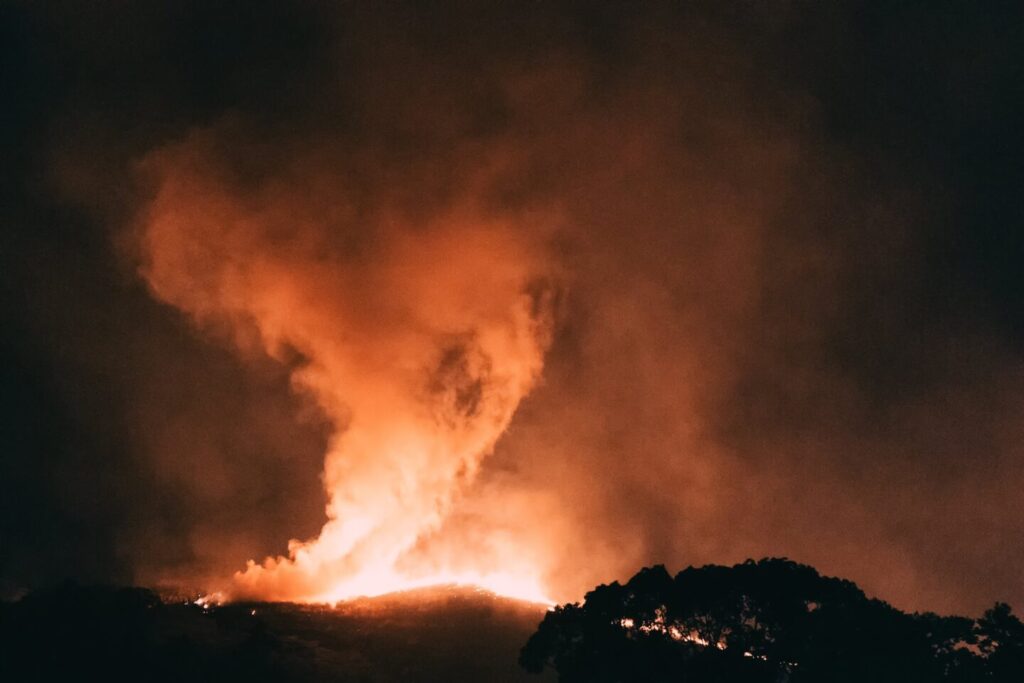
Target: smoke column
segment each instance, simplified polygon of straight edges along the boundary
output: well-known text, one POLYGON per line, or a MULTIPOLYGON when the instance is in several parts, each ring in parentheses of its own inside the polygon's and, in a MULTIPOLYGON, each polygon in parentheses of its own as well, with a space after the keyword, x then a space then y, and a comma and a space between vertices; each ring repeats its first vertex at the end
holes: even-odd
MULTIPOLYGON (((139 225, 140 270, 155 297, 187 313, 203 329, 228 339, 243 354, 264 353, 290 367, 293 388, 312 397, 333 426, 322 479, 328 495, 327 521, 317 539, 289 541, 287 557, 268 558, 236 574, 228 595, 279 600, 333 600, 440 582, 474 583, 504 593, 542 600, 538 577, 510 551, 500 558, 467 548, 458 566, 402 559, 421 537, 437 529, 509 423, 519 403, 537 381, 551 333, 553 291, 550 268, 530 226, 547 220, 540 214, 496 212, 469 199, 419 214, 376 207, 357 207, 346 192, 346 177, 322 159, 283 163, 281 168, 253 172, 223 160, 216 131, 205 131, 150 154, 142 166, 155 191, 139 225)), ((318 156, 289 150, 289 159, 318 156)))
POLYGON ((2 203, 0 288, 7 411, 0 458, 0 593, 66 577, 307 600, 455 579, 567 601, 656 561, 674 567, 783 555, 851 580, 903 609, 975 613, 998 599, 1020 605, 1024 525, 1024 382, 1019 211, 1019 78, 1015 11, 947 13, 855 3, 556 3, 261 3, 233 3, 90 3, 88 8, 24 2, 4 23, 15 73, 8 183, 18 201, 2 203), (222 586, 251 557, 259 562, 222 586))

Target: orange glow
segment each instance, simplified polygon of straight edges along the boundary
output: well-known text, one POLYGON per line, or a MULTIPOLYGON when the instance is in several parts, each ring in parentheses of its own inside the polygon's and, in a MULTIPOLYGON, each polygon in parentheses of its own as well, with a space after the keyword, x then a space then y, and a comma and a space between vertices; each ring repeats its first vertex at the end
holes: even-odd
POLYGON ((354 218, 330 175, 301 168, 291 183, 264 183, 257 192, 236 186, 200 136, 151 156, 146 165, 157 181, 158 191, 140 225, 141 272, 156 296, 190 314, 199 325, 223 332, 246 353, 256 349, 282 361, 300 357, 291 374, 294 388, 314 399, 334 427, 322 474, 328 498, 325 525, 316 539, 289 541, 287 555, 249 562, 224 591, 226 597, 325 603, 437 584, 474 585, 505 596, 549 604, 536 568, 525 562, 520 549, 489 541, 486 556, 473 546, 435 558, 416 544, 438 530, 511 420, 517 406, 538 378, 551 328, 551 295, 546 262, 518 224, 538 217, 496 217, 471 206, 457 206, 437 217, 419 221, 388 215, 354 218))
POLYGON ((394 592, 437 586, 462 586, 475 588, 502 596, 529 602, 552 606, 556 603, 545 595, 538 580, 527 576, 508 573, 479 574, 470 572, 464 573, 446 573, 415 579, 406 578, 395 572, 386 572, 382 574, 366 572, 326 593, 309 598, 309 602, 333 603, 359 597, 373 597, 394 592))

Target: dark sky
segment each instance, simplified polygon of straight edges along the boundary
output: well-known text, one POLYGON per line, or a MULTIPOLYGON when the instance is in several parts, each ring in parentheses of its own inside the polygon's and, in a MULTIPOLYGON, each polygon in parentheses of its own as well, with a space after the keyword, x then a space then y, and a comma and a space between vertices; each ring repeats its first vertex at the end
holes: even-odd
MULTIPOLYGON (((630 575, 643 564, 731 563, 751 556, 784 555, 850 579, 902 608, 976 611, 998 599, 1024 606, 1024 232, 1024 53, 1024 11, 1011 2, 408 3, 6 2, 0 6, 0 140, 0 581, 5 592, 64 578, 201 585, 318 533, 324 521, 323 456, 348 427, 302 371, 326 365, 316 352, 334 338, 398 349, 409 318, 382 312, 404 296, 418 315, 432 283, 471 276, 492 254, 467 232, 436 227, 454 215, 511 225, 508 259, 554 294, 544 366, 475 480, 461 482, 442 524, 411 551, 433 557, 480 546, 497 533, 537 562, 553 597, 571 600, 596 583, 630 575), (223 283, 184 260, 182 282, 155 277, 152 231, 173 182, 195 190, 180 206, 242 224, 234 233, 213 220, 194 237, 207 258, 232 262, 251 291, 259 291, 252 264, 289 269, 280 281, 335 307, 308 309, 317 320, 343 309, 353 316, 314 333, 290 332, 268 351, 266 320, 253 300, 229 307, 223 283), (390 226, 396 223, 430 247, 406 261, 390 226), (404 290, 394 278, 423 266, 423 278, 404 290), (305 257, 309 239, 328 256, 305 257), (253 238, 252 218, 272 223, 253 238), (264 345, 239 341, 255 328, 264 345), (352 315, 353 298, 372 312, 352 315)), ((460 319, 460 301, 437 295, 435 317, 480 333, 488 324, 460 319)), ((474 297, 466 309, 490 321, 491 312, 474 297)), ((342 387, 340 403, 369 405, 342 387)))

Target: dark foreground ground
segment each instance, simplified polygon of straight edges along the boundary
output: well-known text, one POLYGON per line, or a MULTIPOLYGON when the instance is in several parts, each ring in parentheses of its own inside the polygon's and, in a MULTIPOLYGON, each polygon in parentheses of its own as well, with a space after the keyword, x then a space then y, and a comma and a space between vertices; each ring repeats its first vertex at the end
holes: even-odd
POLYGON ((68 585, 55 590, 31 595, 16 603, 0 603, 0 681, 101 680, 171 681, 369 681, 378 682, 453 681, 479 682, 552 681, 554 677, 526 675, 516 664, 519 651, 543 617, 545 608, 474 591, 454 588, 430 589, 356 601, 333 608, 276 603, 235 604, 205 609, 194 604, 161 602, 154 593, 139 589, 86 588, 68 585))

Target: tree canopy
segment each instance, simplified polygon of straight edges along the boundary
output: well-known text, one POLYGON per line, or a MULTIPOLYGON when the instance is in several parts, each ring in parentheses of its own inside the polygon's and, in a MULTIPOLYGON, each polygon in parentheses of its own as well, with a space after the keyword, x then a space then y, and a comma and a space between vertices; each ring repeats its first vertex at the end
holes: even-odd
POLYGON ((1007 605, 998 603, 979 618, 903 612, 882 601, 869 598, 851 581, 821 576, 814 568, 784 559, 766 559, 729 566, 688 567, 674 577, 661 565, 643 569, 624 584, 601 585, 586 595, 583 603, 562 605, 549 612, 521 652, 520 663, 527 671, 557 670, 561 683, 593 683, 673 681, 759 683, 931 681, 1008 683, 1024 681, 1024 626, 1007 605))

